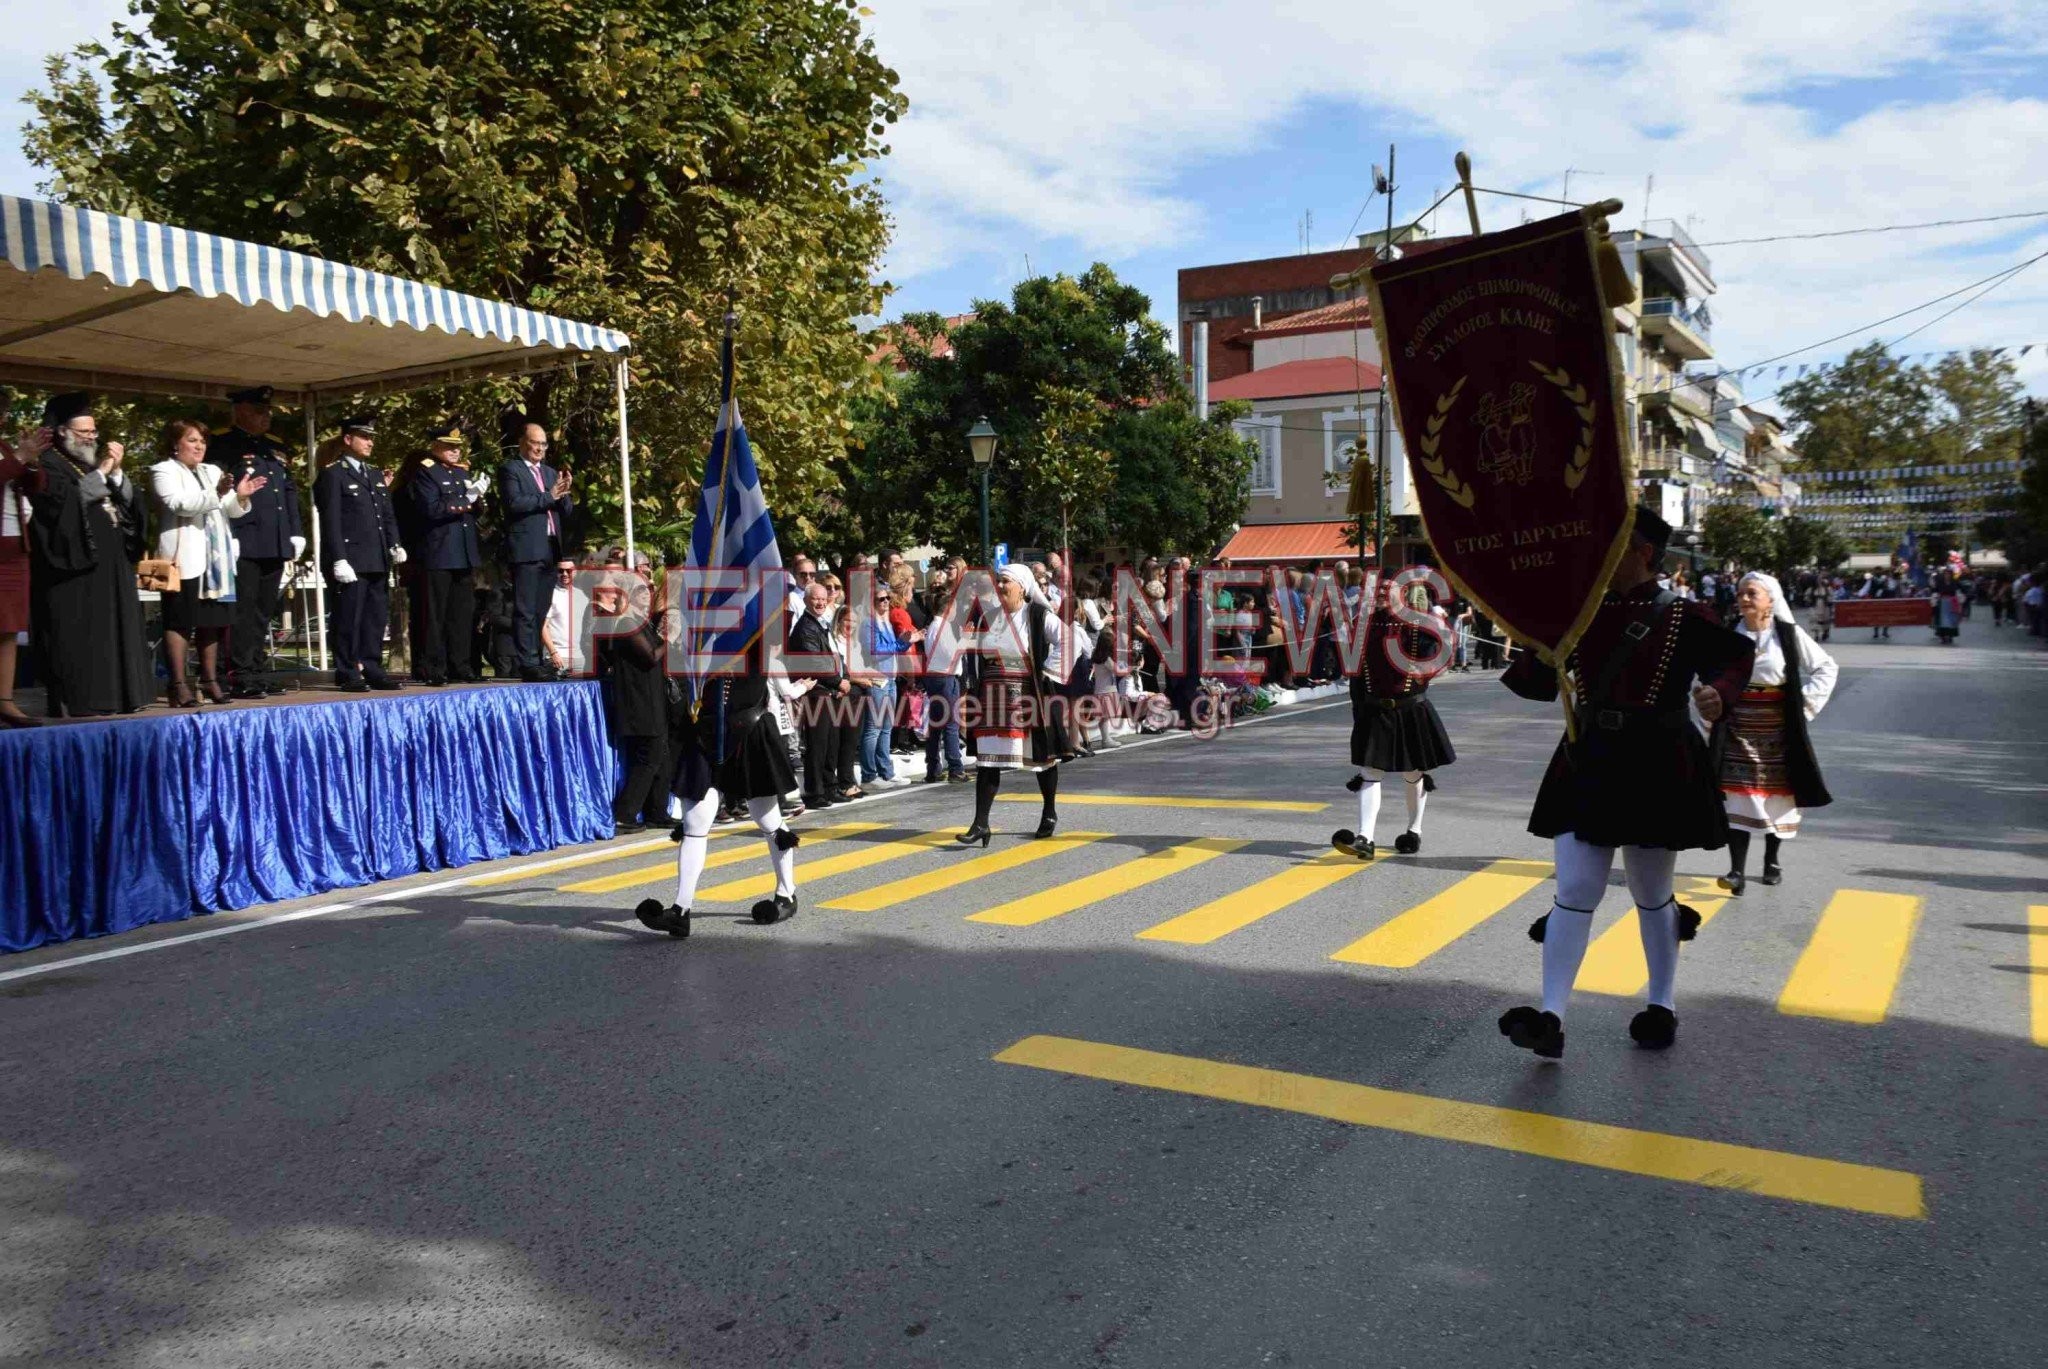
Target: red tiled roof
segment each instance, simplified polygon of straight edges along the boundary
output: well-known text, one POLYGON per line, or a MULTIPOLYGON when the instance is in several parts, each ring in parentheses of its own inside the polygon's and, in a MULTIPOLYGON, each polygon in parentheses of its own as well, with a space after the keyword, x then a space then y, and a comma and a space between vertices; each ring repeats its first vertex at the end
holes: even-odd
POLYGON ((1213 400, 1257 400, 1376 392, 1381 385, 1379 368, 1344 356, 1288 362, 1209 383, 1209 397, 1213 400))
MULTIPOLYGON (((914 342, 919 336, 905 325, 899 323, 885 326, 872 335, 880 339, 869 355, 869 361, 876 362, 890 360, 898 371, 907 370, 900 356, 892 334, 899 329, 914 342)), ((954 354, 947 331, 942 331, 931 342, 931 352, 934 357, 945 358, 954 354)), ((955 329, 974 319, 976 315, 971 312, 946 317, 944 321, 947 329, 955 329)))
POLYGON ((1362 549, 1347 542, 1346 534, 1356 526, 1348 521, 1289 523, 1242 526, 1218 554, 1218 558, 1242 562, 1253 562, 1346 560, 1355 562, 1361 555, 1369 557, 1373 554, 1369 543, 1362 549))
POLYGON ((1262 327, 1246 331, 1230 339, 1233 346, 1248 347, 1256 340, 1327 331, 1345 331, 1371 327, 1369 300, 1361 296, 1267 320, 1262 327))

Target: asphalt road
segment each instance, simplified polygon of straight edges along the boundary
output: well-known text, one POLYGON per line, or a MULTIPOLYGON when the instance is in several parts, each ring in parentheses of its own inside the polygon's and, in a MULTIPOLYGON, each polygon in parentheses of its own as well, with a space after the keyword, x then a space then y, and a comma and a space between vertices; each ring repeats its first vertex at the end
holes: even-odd
MULTIPOLYGON (((2048 1047, 2048 904, 2048 655, 1975 619, 1956 648, 1837 639, 1843 681, 1815 736, 1836 800, 1787 851, 1788 882, 1725 902, 1681 959, 1679 1046, 1662 1056, 1630 1048, 1629 927, 1601 947, 1571 1015, 1565 1062, 1542 1066, 1498 1037, 1496 1015, 1535 996, 1538 958, 1523 929, 1547 904, 1546 847, 1522 827, 1558 718, 1477 676, 1444 681, 1436 695, 1461 754, 1431 801, 1422 854, 1343 868, 1323 859, 1330 829, 1351 825, 1344 708, 1302 708, 1204 743, 1178 739, 1081 762, 1066 775, 1062 845, 1021 865, 914 843, 969 818, 970 790, 940 785, 805 819, 803 914, 774 929, 750 925, 744 884, 707 904, 688 943, 645 933, 626 910, 667 882, 576 892, 668 858, 643 837, 566 869, 529 859, 306 904, 293 922, 269 908, 0 961, 0 1363, 132 1366, 829 1364, 1064 1365, 2038 1365, 2048 1342, 2048 1047), (963 861, 985 861, 951 889, 933 883, 963 861)), ((758 875, 758 842, 727 836, 705 888, 758 875)), ((1003 803, 992 856, 1023 849, 1036 806, 1003 803)), ((1703 905, 1718 855, 1680 860, 1703 905)), ((1596 932, 1631 915, 1617 875, 1596 932)))

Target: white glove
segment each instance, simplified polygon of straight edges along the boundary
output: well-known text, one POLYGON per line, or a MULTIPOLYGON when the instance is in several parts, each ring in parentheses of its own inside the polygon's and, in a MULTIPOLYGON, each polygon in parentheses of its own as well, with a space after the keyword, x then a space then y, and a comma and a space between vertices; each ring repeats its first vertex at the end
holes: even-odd
POLYGON ((306 539, 302 536, 293 536, 289 539, 292 550, 292 559, 297 560, 303 558, 307 545, 306 539))
POLYGON ((402 546, 391 549, 390 556, 393 565, 405 564, 408 556, 407 550, 402 546))
POLYGON ((490 488, 491 482, 490 477, 480 475, 466 482, 466 487, 469 491, 472 505, 482 501, 490 488))
POLYGON ((338 560, 333 563, 329 573, 330 578, 338 584, 346 585, 355 583, 358 577, 349 562, 345 560, 338 560))

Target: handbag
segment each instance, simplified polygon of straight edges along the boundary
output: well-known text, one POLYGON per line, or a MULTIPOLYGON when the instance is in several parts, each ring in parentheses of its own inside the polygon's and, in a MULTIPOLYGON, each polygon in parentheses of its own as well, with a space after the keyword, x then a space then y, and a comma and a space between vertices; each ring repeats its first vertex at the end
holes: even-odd
POLYGON ((165 558, 146 558, 136 564, 138 589, 162 593, 178 591, 181 585, 181 578, 175 559, 165 558))
MULTIPOLYGON (((153 557, 140 559, 135 566, 139 590, 161 592, 177 592, 183 583, 175 555, 169 558, 153 557)), ((177 551, 182 552, 182 540, 186 527, 182 522, 178 527, 174 546, 177 551)))

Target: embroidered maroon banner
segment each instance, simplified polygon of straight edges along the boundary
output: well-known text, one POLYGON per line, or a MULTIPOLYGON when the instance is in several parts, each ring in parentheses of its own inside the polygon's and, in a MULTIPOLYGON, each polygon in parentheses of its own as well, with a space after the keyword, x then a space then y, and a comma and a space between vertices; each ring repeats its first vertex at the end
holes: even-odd
POLYGON ((1846 599, 1833 604, 1834 626, 1840 628, 1862 627, 1929 626, 1932 621, 1932 600, 1925 598, 1894 598, 1890 599, 1846 599))
POLYGON ((1428 539, 1449 579, 1512 637, 1548 660, 1562 660, 1590 620, 1629 536, 1634 514, 1634 480, 1618 394, 1620 383, 1611 310, 1603 296, 1590 216, 1574 213, 1374 266, 1370 273, 1371 311, 1428 539))

